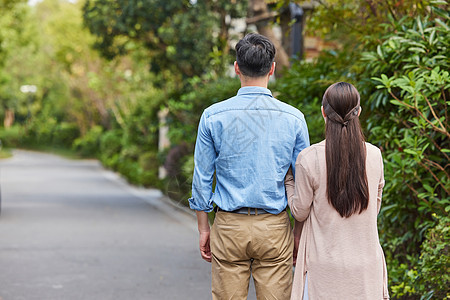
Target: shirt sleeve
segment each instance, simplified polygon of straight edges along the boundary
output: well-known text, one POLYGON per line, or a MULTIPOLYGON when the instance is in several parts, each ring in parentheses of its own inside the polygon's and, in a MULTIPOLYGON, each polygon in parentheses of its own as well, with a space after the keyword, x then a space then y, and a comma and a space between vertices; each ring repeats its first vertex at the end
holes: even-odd
POLYGON ((298 156, 301 151, 306 148, 310 146, 310 143, 308 130, 306 122, 303 116, 300 122, 301 122, 299 126, 297 126, 296 143, 293 152, 291 163, 293 174, 295 177, 295 167, 298 156))
POLYGON ((215 168, 215 161, 217 154, 216 154, 207 118, 204 111, 201 117, 199 124, 194 154, 194 161, 195 165, 194 169, 192 189, 192 196, 189 200, 189 204, 191 209, 199 211, 204 211, 208 212, 212 211, 213 207, 211 198, 213 194, 212 188, 215 168))

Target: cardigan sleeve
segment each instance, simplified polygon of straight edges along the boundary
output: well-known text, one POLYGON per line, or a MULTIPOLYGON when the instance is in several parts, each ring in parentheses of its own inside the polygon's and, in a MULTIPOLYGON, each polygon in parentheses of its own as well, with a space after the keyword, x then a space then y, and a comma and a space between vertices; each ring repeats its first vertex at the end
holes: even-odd
POLYGON ((383 188, 385 184, 383 166, 383 161, 382 156, 380 151, 380 167, 381 171, 380 178, 378 186, 377 197, 377 213, 381 212, 380 211, 381 206, 382 194, 383 188))
POLYGON ((301 161, 301 155, 299 155, 296 164, 296 174, 294 179, 290 171, 286 176, 285 183, 288 202, 291 212, 293 216, 297 221, 302 222, 307 219, 309 215, 314 195, 314 186, 308 172, 303 165, 301 161))

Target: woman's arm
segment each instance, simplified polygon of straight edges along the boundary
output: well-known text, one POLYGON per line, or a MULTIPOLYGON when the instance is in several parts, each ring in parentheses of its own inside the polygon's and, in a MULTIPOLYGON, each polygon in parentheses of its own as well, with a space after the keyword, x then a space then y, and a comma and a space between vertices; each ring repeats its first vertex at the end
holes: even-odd
POLYGON ((378 186, 377 197, 377 213, 381 212, 380 211, 382 198, 382 194, 383 188, 385 184, 384 176, 383 163, 383 159, 380 151, 380 160, 381 170, 381 174, 378 186))
POLYGON ((295 180, 291 170, 286 174, 285 181, 286 192, 289 206, 291 210, 292 215, 297 221, 302 222, 306 220, 309 215, 314 194, 314 188, 310 179, 308 173, 300 161, 302 155, 300 155, 296 163, 296 173, 295 180))

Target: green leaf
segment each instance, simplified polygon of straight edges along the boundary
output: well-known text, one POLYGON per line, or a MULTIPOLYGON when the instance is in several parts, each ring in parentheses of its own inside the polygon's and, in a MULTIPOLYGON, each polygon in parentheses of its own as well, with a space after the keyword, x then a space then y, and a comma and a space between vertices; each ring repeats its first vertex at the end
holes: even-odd
POLYGON ((430 193, 434 193, 434 189, 432 187, 427 184, 423 184, 423 187, 430 193))
MULTIPOLYGON (((433 12, 444 19, 445 19, 449 20, 450 18, 447 10, 439 8, 440 7, 433 7, 433 12)), ((448 4, 447 2, 446 4, 448 4)))
POLYGON ((436 31, 436 30, 434 27, 433 30, 432 29, 428 42, 429 40, 429 44, 432 45, 434 44, 434 39, 436 31))
POLYGON ((418 16, 416 20, 419 30, 419 31, 423 37, 424 34, 423 27, 421 20, 422 19, 418 16))
POLYGON ((406 105, 402 102, 398 100, 392 100, 389 102, 395 105, 401 106, 405 106, 406 105))
POLYGON ((409 51, 416 52, 427 53, 424 49, 417 47, 412 47, 408 49, 409 51))
POLYGON ((379 44, 377 47, 377 52, 379 56, 382 60, 384 60, 384 56, 381 48, 379 44))
POLYGON ((397 48, 396 44, 393 40, 389 40, 388 43, 391 48, 395 50, 397 48))
POLYGON ((439 5, 447 5, 448 3, 447 1, 441 0, 434 0, 430 1, 430 4, 439 5))
POLYGON ((443 27, 448 31, 450 30, 450 27, 445 24, 442 20, 436 18, 435 21, 437 23, 443 27))
POLYGON ((404 152, 408 154, 415 155, 417 155, 417 152, 413 150, 409 149, 404 149, 404 152))
POLYGON ((425 44, 412 41, 408 41, 407 45, 408 44, 412 46, 415 46, 420 47, 426 49, 427 49, 427 45, 425 45, 425 44))

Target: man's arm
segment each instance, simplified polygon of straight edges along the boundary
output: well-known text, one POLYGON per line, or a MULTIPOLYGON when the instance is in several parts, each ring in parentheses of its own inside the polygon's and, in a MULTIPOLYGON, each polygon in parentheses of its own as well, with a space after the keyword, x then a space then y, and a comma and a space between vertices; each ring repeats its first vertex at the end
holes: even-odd
POLYGON ((215 167, 214 162, 216 158, 216 154, 211 134, 207 122, 207 118, 204 113, 200 120, 195 148, 194 159, 195 164, 192 188, 192 196, 189 200, 189 202, 191 209, 196 210, 198 223, 199 237, 199 246, 202 258, 210 263, 211 259, 210 242, 209 240, 210 230, 208 220, 207 212, 211 211, 213 207, 211 199, 213 194, 212 189, 213 179, 215 167))
POLYGON ((207 122, 207 118, 204 113, 201 117, 199 124, 197 137, 195 146, 194 159, 195 164, 194 169, 192 188, 192 196, 189 200, 190 208, 197 211, 203 211, 208 212, 212 211, 213 207, 211 199, 213 194, 212 187, 215 168, 214 163, 217 155, 214 146, 210 131, 207 122))

